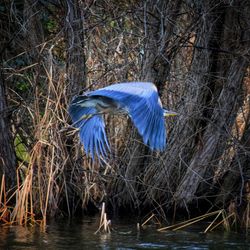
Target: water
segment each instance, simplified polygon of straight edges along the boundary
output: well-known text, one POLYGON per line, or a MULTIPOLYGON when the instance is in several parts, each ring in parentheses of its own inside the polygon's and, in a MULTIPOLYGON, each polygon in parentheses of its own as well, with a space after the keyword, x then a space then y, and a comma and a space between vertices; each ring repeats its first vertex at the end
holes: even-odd
POLYGON ((98 227, 98 220, 95 218, 89 218, 87 219, 75 220, 70 222, 64 221, 49 224, 45 232, 41 232, 39 227, 30 227, 14 226, 8 227, 4 226, 0 226, 0 249, 14 249, 18 250, 23 249, 44 249, 48 250, 53 249, 102 249, 106 250, 113 249, 123 250, 136 249, 191 249, 197 250, 210 249, 216 250, 221 249, 238 249, 242 250, 246 249, 250 250, 250 243, 249 238, 246 234, 219 232, 212 232, 205 234, 201 232, 205 227, 193 228, 175 232, 171 231, 165 232, 158 232, 153 227, 138 231, 135 223, 131 223, 113 222, 111 235, 102 233, 94 234, 98 227))

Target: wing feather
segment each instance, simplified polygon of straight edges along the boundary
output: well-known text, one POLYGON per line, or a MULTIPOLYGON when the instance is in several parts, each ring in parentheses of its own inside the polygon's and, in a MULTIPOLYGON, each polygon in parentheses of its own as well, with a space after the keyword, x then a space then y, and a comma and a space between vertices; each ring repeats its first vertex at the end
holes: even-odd
POLYGON ((107 157, 107 150, 110 151, 110 147, 107 138, 105 130, 105 125, 103 119, 101 115, 95 115, 88 119, 82 119, 83 115, 95 114, 96 110, 93 108, 84 108, 79 105, 73 103, 69 107, 69 113, 73 122, 74 126, 80 130, 79 133, 80 140, 84 147, 85 152, 92 157, 94 161, 95 153, 99 159, 100 156, 107 157))
POLYGON ((122 106, 126 107, 131 118, 134 124, 143 138, 144 144, 149 144, 150 148, 154 150, 164 150, 166 143, 166 139, 165 122, 163 114, 163 110, 159 100, 158 92, 154 84, 147 82, 134 82, 130 83, 122 83, 116 84, 100 89, 90 92, 88 95, 92 96, 99 95, 111 98, 122 106))

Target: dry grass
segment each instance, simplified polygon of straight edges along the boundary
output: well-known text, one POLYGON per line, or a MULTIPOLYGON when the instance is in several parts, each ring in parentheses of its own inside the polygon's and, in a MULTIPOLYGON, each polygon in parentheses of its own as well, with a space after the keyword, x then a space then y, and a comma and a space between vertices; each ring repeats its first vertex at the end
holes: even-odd
POLYGON ((96 234, 100 232, 103 233, 111 233, 111 220, 109 220, 107 219, 107 215, 105 211, 105 204, 103 201, 102 206, 100 220, 99 227, 95 233, 96 234))
POLYGON ((215 229, 221 225, 223 225, 223 227, 226 231, 230 231, 236 222, 236 218, 237 218, 235 213, 227 214, 225 210, 220 210, 212 212, 193 218, 176 224, 161 228, 158 229, 159 232, 163 232, 169 230, 175 231, 180 230, 198 223, 205 220, 206 221, 209 219, 214 217, 214 218, 204 230, 203 232, 205 233, 213 231, 215 229), (234 221, 230 222, 230 220, 232 217, 234 221))
MULTIPOLYGON (((65 72, 60 70, 53 62, 53 46, 47 49, 45 43, 40 52, 41 56, 48 53, 43 62, 38 65, 33 64, 23 70, 43 71, 44 73, 42 88, 35 87, 34 91, 34 95, 31 102, 23 103, 21 107, 21 118, 25 119, 30 122, 29 127, 19 128, 20 133, 27 133, 32 134, 32 140, 26 141, 29 143, 25 147, 29 156, 29 163, 19 162, 19 166, 17 169, 17 184, 15 189, 10 191, 11 196, 6 195, 3 177, 2 182, 1 199, 4 199, 3 206, 6 207, 15 200, 13 207, 9 209, 9 223, 16 223, 21 225, 38 223, 45 226, 48 217, 60 213, 60 203, 64 198, 69 205, 69 198, 67 194, 70 185, 75 184, 70 182, 65 174, 66 171, 73 171, 69 169, 70 159, 70 153, 67 147, 67 138, 64 133, 59 132, 62 127, 68 126, 68 116, 65 108, 67 103, 66 88, 67 86, 64 77, 65 72)), ((41 80, 33 73, 33 79, 30 79, 32 86, 39 86, 41 80)), ((7 212, 2 211, 2 220, 7 212)), ((15 78, 14 74, 9 76, 15 78)), ((17 75, 25 78, 25 74, 24 76, 17 75)))

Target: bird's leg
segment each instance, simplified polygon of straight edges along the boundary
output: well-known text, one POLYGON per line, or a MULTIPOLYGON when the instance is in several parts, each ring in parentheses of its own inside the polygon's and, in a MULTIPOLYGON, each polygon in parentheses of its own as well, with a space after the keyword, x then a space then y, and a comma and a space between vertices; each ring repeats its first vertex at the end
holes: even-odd
POLYGON ((75 125, 83 120, 87 120, 94 116, 96 114, 86 114, 82 116, 78 119, 78 120, 74 122, 71 126, 74 127, 75 125))
POLYGON ((83 120, 83 119, 87 120, 93 117, 95 114, 86 114, 82 116, 79 120, 83 120))
POLYGON ((91 118, 96 115, 102 115, 106 113, 103 111, 98 111, 100 112, 95 112, 97 113, 83 115, 79 120, 79 121, 84 119, 87 120, 91 118))
POLYGON ((165 110, 164 108, 164 117, 176 116, 179 114, 173 111, 165 110))
POLYGON ((80 129, 85 123, 86 122, 91 118, 96 115, 102 115, 106 112, 99 111, 99 112, 91 114, 86 114, 82 116, 76 121, 65 129, 60 130, 60 132, 64 132, 64 130, 70 129, 74 129, 71 131, 67 132, 67 136, 71 136, 75 134, 77 131, 78 133, 80 129), (82 125, 78 128, 75 128, 75 125, 83 120, 85 120, 83 124, 80 124, 82 125))
POLYGON ((73 136, 75 133, 79 132, 80 129, 78 128, 74 128, 70 127, 70 128, 74 129, 66 133, 68 137, 69 136, 73 136))
POLYGON ((82 116, 70 126, 73 126, 73 128, 76 124, 83 120, 87 121, 88 120, 94 116, 96 115, 100 115, 104 114, 104 112, 100 112, 102 111, 96 113, 90 114, 86 114, 82 116))

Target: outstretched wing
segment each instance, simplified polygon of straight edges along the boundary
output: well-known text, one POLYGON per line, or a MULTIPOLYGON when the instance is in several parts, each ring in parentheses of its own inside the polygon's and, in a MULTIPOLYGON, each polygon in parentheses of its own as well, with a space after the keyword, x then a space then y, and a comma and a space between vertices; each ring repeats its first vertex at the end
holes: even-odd
POLYGON ((144 143, 149 145, 152 150, 158 150, 162 151, 166 146, 166 134, 165 123, 161 101, 160 101, 157 90, 154 84, 147 82, 133 82, 129 83, 125 83, 115 84, 89 93, 90 96, 99 95, 108 97, 113 99, 117 102, 122 106, 125 106, 134 124, 143 138, 144 143))
POLYGON ((96 110, 93 108, 83 108, 76 104, 73 100, 68 109, 70 115, 73 122, 74 127, 79 128, 79 134, 80 140, 84 147, 85 152, 91 156, 94 161, 95 155, 96 154, 98 158, 107 156, 107 148, 110 152, 110 147, 106 135, 105 129, 105 125, 103 119, 101 115, 94 115, 90 118, 83 118, 83 116, 96 113, 96 110))

